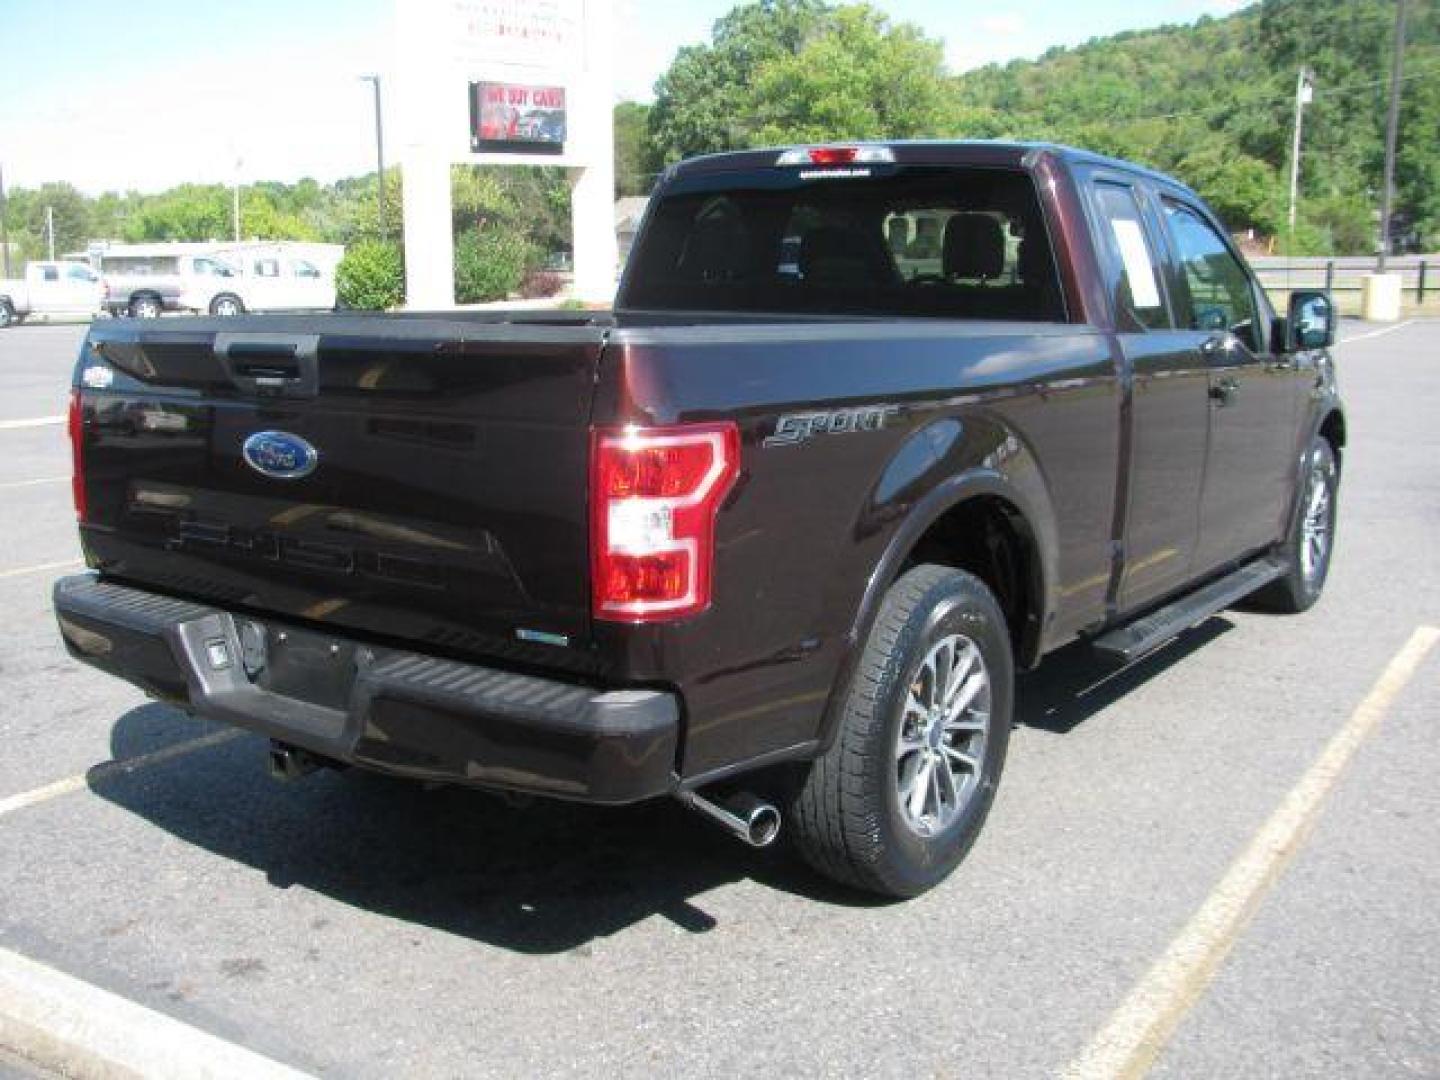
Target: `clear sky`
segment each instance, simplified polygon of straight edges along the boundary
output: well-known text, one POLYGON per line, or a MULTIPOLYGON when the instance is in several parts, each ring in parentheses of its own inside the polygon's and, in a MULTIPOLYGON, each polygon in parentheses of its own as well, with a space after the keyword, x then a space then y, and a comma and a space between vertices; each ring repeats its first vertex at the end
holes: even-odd
MULTIPOLYGON (((374 157, 370 88, 357 75, 390 68, 395 0, 105 0, 0 0, 0 160, 7 186, 33 186, 47 180, 68 180, 87 192, 117 189, 157 190, 182 181, 287 180, 309 175, 323 181, 370 170, 374 157)), ((1021 0, 1001 4, 959 0, 871 0, 896 21, 911 21, 944 42, 952 70, 1021 57, 1115 32, 1227 13, 1243 6, 1243 0, 1021 0)), ((681 46, 706 39, 710 28, 737 0, 616 0, 616 98, 650 100, 654 81, 681 46)))

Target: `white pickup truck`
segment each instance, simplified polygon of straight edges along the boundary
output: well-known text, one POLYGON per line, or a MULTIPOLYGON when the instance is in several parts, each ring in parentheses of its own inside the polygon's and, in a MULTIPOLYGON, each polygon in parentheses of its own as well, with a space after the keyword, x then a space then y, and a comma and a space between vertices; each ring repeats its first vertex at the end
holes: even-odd
POLYGON ((87 264, 71 261, 44 261, 28 263, 23 279, 0 279, 0 330, 18 322, 33 314, 70 314, 93 315, 100 311, 104 300, 105 288, 99 276, 87 264))

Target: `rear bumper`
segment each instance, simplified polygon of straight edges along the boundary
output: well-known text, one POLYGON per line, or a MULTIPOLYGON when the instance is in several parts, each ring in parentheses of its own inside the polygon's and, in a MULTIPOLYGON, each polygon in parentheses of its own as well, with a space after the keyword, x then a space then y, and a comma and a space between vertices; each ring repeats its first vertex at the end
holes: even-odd
POLYGON ((673 791, 680 711, 675 695, 655 690, 602 690, 361 643, 78 575, 57 581, 53 601, 65 645, 74 657, 210 718, 246 728, 340 761, 398 775, 531 792, 596 803, 626 803, 673 791))

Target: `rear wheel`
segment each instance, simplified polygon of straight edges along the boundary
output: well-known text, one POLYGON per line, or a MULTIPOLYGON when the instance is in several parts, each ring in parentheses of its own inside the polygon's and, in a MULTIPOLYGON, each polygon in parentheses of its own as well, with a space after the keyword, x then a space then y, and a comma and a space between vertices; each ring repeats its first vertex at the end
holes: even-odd
POLYGON ((848 690, 836 736, 829 750, 813 764, 791 810, 801 854, 819 871, 840 882, 889 896, 908 897, 924 892, 948 876, 969 851, 988 813, 1004 763, 1012 714, 1013 661, 1007 628, 998 603, 985 585, 973 575, 941 566, 921 565, 904 574, 887 593, 848 690))
POLYGON ((151 295, 139 295, 131 299, 128 310, 130 315, 135 318, 158 318, 162 312, 162 304, 158 297, 151 295))
POLYGON ((238 297, 232 294, 223 294, 212 299, 209 310, 212 316, 221 317, 234 317, 244 313, 244 305, 238 297))
POLYGON ((1286 574, 1257 592, 1252 599, 1254 606, 1281 613, 1298 613, 1307 610, 1319 599, 1326 580, 1334 544, 1339 473, 1335 451, 1326 438, 1317 435, 1307 455, 1298 511, 1281 553, 1289 566, 1286 574))
POLYGON ((15 311, 9 300, 5 299, 0 299, 0 329, 6 328, 16 321, 15 311))

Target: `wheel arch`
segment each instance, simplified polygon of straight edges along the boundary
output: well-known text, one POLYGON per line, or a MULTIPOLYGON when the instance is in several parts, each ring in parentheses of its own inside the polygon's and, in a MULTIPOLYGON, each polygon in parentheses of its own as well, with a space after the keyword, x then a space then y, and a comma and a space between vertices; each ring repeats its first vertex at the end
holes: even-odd
POLYGON ((976 574, 996 595, 1007 617, 1017 668, 1031 667, 1040 657, 1045 627, 1052 609, 1050 590, 1055 579, 1056 556, 1053 514, 1003 474, 981 466, 947 478, 918 501, 894 530, 867 579, 860 603, 846 637, 846 648, 827 699, 819 745, 828 746, 834 736, 849 682, 887 591, 910 567, 930 561, 976 574))
POLYGON ((1342 409, 1337 404, 1322 416, 1316 429, 1317 433, 1327 439, 1335 452, 1338 461, 1341 451, 1346 445, 1347 440, 1346 419, 1342 409))

